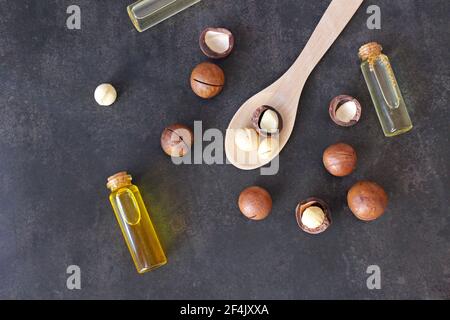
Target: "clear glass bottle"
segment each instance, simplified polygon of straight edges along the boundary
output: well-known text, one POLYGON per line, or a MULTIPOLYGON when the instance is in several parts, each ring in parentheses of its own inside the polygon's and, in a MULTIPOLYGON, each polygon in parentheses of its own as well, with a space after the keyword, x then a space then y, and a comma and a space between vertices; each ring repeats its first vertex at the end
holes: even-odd
POLYGON ((368 87, 374 105, 385 136, 390 137, 404 133, 412 129, 413 126, 400 90, 387 55, 382 54, 382 46, 375 42, 364 44, 359 50, 359 56, 361 60, 361 69, 368 87))
POLYGON ((167 263, 167 260, 156 233, 138 188, 131 183, 132 177, 126 172, 120 172, 108 178, 107 186, 111 191, 109 198, 125 240, 132 257, 138 273, 143 273, 154 269, 167 263))
POLYGON ((137 30, 140 32, 144 31, 153 26, 182 11, 202 0, 140 0, 128 6, 127 9, 129 16, 137 30))

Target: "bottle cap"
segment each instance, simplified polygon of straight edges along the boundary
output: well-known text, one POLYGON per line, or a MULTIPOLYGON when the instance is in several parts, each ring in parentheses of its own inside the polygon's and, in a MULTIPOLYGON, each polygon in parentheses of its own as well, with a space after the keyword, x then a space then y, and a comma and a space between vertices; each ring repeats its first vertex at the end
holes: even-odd
POLYGON ((122 171, 115 174, 109 177, 108 176, 106 187, 112 191, 114 191, 122 187, 131 185, 132 176, 127 173, 126 171, 122 171))
POLYGON ((382 46, 376 42, 370 42, 366 44, 365 44, 359 48, 359 50, 358 54, 361 60, 365 60, 378 56, 382 51, 382 46))

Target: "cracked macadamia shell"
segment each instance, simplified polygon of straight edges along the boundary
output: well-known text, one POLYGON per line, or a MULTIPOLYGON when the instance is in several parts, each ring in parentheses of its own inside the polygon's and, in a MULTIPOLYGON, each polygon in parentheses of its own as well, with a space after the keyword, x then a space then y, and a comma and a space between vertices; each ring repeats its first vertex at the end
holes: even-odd
POLYGON ((304 231, 311 234, 318 234, 324 232, 331 224, 331 214, 328 205, 322 200, 318 198, 312 197, 299 203, 296 209, 296 219, 299 227, 304 231))
POLYGON ((361 105, 358 100, 350 96, 346 95, 341 95, 336 97, 330 102, 329 109, 329 114, 333 122, 340 126, 345 127, 349 127, 354 125, 359 122, 361 115, 361 105))
POLYGON ((232 51, 234 47, 234 37, 232 33, 227 29, 223 28, 207 28, 201 33, 199 41, 200 47, 203 53, 208 57, 214 59, 219 59, 227 57, 232 51))
POLYGON ((281 116, 279 112, 275 109, 273 107, 264 105, 256 109, 252 115, 251 122, 253 126, 258 133, 263 136, 267 136, 276 135, 282 130, 283 125, 283 121, 281 116))

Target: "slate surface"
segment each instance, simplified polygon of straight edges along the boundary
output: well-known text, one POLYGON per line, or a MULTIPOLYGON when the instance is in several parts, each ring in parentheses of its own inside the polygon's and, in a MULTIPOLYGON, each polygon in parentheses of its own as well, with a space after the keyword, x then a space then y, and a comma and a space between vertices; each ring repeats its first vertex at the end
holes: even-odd
POLYGON ((246 99, 275 80, 292 63, 308 39, 330 1, 253 1, 207 0, 140 35, 133 28, 124 9, 130 1, 76 1, 82 11, 81 31, 66 29, 66 8, 75 1, 46 1, 0 1, 0 298, 43 298, 244 299, 373 299, 450 298, 449 135, 448 99, 450 87, 450 73, 448 65, 450 1, 378 0, 364 5, 309 78, 302 95, 295 130, 280 159, 280 172, 275 176, 259 176, 259 171, 243 172, 229 165, 175 166, 159 147, 159 136, 165 125, 175 122, 190 124, 201 119, 204 129, 217 128, 224 131, 237 108, 246 99), (166 267, 142 276, 135 271, 112 212, 105 183, 107 176, 124 169, 132 173, 149 207, 170 261, 166 267), (379 40, 390 57, 415 126, 412 132, 392 139, 384 138, 359 68, 357 48, 369 40, 379 40), (237 46, 230 58, 219 62, 227 75, 227 86, 219 98, 203 102, 191 92, 188 81, 191 68, 205 60, 197 45, 197 37, 205 26, 226 26, 234 32, 237 46), (384 186, 390 197, 388 212, 380 220, 366 224, 355 219, 345 204, 346 190, 359 179, 371 179, 384 186), (293 213, 297 202, 314 194, 330 202, 334 224, 321 236, 310 236, 298 229, 293 213), (254 183, 270 189, 275 203, 270 218, 261 222, 249 222, 239 213, 236 203, 240 190, 254 183), (350 143, 357 149, 359 160, 357 172, 343 179, 333 178, 322 168, 321 153, 328 145, 338 141, 350 143), (336 127, 328 117, 327 106, 332 97, 345 93, 358 97, 364 107, 361 123, 349 129, 336 127), (111 82, 119 89, 119 99, 111 109, 96 106, 92 90, 101 82, 111 82), (366 26, 368 4, 378 4, 382 11, 382 30, 369 30, 366 26), (66 267, 72 264, 80 265, 82 290, 66 289, 66 267), (382 274, 382 290, 367 290, 367 266, 379 264, 382 274))

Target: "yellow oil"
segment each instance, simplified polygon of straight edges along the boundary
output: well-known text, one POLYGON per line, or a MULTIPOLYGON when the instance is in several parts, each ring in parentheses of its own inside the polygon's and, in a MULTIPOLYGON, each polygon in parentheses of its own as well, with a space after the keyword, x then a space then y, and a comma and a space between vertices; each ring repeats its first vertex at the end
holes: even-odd
POLYGON ((133 260, 138 273, 145 273, 166 264, 167 260, 154 227, 137 186, 131 184, 131 176, 127 175, 129 180, 123 179, 125 173, 121 173, 122 181, 108 186, 112 191, 109 197, 112 206, 124 238, 133 260))

